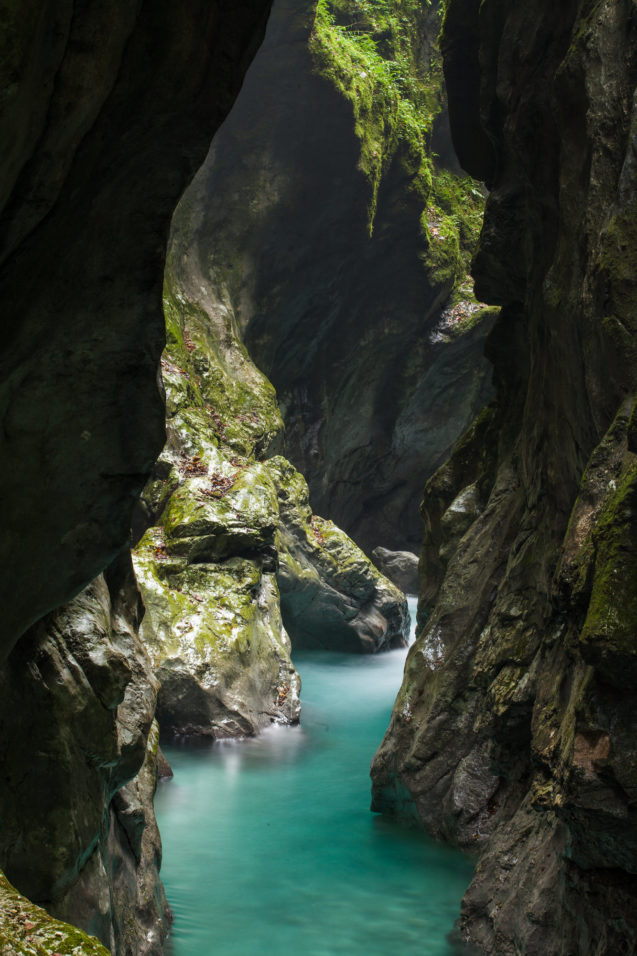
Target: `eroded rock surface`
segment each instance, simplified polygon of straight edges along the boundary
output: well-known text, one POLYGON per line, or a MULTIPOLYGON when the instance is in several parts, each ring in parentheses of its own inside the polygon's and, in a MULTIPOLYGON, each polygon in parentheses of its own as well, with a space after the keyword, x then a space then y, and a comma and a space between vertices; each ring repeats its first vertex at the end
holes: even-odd
POLYGON ((31 902, 17 892, 4 875, 0 874, 0 947, 4 956, 50 956, 54 953, 64 956, 108 956, 108 951, 96 938, 91 938, 76 928, 53 918, 44 910, 31 902))
POLYGON ((183 189, 205 156, 213 133, 231 106, 251 57, 262 38, 269 1, 197 0, 177 10, 167 5, 113 0, 103 4, 47 0, 5 5, 1 24, 0 125, 4 145, 0 162, 0 292, 5 320, 0 376, 2 462, 0 496, 10 502, 2 535, 3 657, 32 622, 69 599, 103 570, 128 541, 131 511, 164 441, 164 413, 156 375, 165 334, 161 298, 164 257, 170 218, 183 189), (26 579, 38 581, 37 588, 24 587, 26 579))
POLYGON ((101 939, 115 953, 160 954, 168 926, 168 912, 159 876, 161 846, 153 811, 156 765, 157 731, 153 727, 157 684, 138 632, 142 609, 128 554, 124 556, 71 602, 33 627, 17 644, 0 673, 3 707, 0 721, 3 773, 0 789, 0 810, 3 822, 0 849, 3 870, 20 891, 58 917, 69 920, 101 939))
POLYGON ((285 458, 276 457, 267 462, 268 469, 274 477, 279 499, 279 517, 277 537, 278 571, 283 619, 296 645, 352 652, 374 652, 406 645, 409 628, 409 618, 404 594, 377 570, 372 563, 347 535, 332 522, 314 515, 310 509, 308 484, 285 458))
POLYGON ((374 807, 418 819, 434 834, 481 855, 462 907, 463 933, 489 954, 631 953, 637 951, 637 858, 635 680, 636 644, 635 425, 637 274, 635 267, 637 204, 636 130, 637 26, 634 3, 622 1, 581 4, 449 0, 443 39, 452 128, 462 164, 491 187, 475 269, 477 294, 503 308, 486 347, 495 369, 497 397, 427 486, 423 508, 427 533, 421 563, 420 626, 386 737, 373 763, 374 807))
POLYGON ((331 518, 368 552, 378 545, 419 550, 422 534, 417 512, 425 482, 490 395, 490 369, 483 357, 484 340, 494 317, 476 302, 467 270, 481 220, 483 195, 475 182, 432 160, 434 151, 454 166, 453 151, 445 137, 441 69, 435 41, 441 24, 439 3, 367 4, 309 0, 276 0, 266 36, 231 115, 221 129, 175 226, 189 245, 190 299, 209 314, 226 311, 241 333, 253 360, 275 385, 286 426, 286 455, 308 481, 314 510, 331 518))
POLYGON ((403 551, 391 551, 379 546, 371 553, 371 558, 380 571, 407 594, 414 595, 418 593, 418 557, 414 553, 403 551))
MULTIPOLYGON (((161 296, 169 221, 180 195, 207 152, 212 134, 230 109, 251 58, 262 37, 269 9, 267 0, 192 2, 180 7, 113 0, 101 4, 46 0, 4 5, 0 14, 0 296, 3 305, 4 335, 0 374, 1 441, 0 496, 7 505, 2 540, 2 699, 0 726, 2 832, 0 858, 12 881, 40 902, 89 928, 117 952, 159 952, 166 910, 158 874, 160 846, 152 812, 154 757, 149 752, 156 686, 132 619, 122 610, 113 562, 129 544, 131 511, 164 441, 164 410, 157 372, 165 335, 161 296)), ((71 950, 60 936, 60 952, 81 952, 80 933, 71 950)))
POLYGON ((272 721, 295 722, 299 717, 299 678, 290 661, 291 643, 372 652, 405 642, 408 628, 404 596, 381 576, 343 531, 312 514, 306 482, 285 459, 275 454, 283 444, 283 425, 271 384, 253 365, 241 341, 232 312, 216 299, 197 267, 197 252, 189 243, 193 223, 202 213, 189 189, 175 216, 166 282, 167 349, 162 364, 167 399, 168 443, 143 494, 135 521, 140 538, 133 556, 147 611, 142 631, 161 685, 157 712, 163 731, 224 737, 254 734, 272 721))

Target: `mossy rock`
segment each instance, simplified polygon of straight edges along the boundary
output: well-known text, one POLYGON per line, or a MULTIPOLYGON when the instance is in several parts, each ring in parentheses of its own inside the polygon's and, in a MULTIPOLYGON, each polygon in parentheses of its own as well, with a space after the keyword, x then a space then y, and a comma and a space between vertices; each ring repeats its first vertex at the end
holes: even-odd
POLYGON ((162 516, 167 552, 172 555, 183 555, 190 561, 217 560, 233 555, 262 551, 273 544, 278 512, 276 492, 267 472, 262 465, 256 463, 248 467, 228 468, 227 463, 218 470, 185 479, 170 497, 162 516))
POLYGON ((212 314, 193 301, 168 268, 165 280, 164 299, 167 333, 167 342, 162 367, 167 396, 167 414, 170 422, 180 416, 179 433, 191 431, 197 437, 212 436, 236 454, 261 458, 280 444, 283 427, 274 389, 268 380, 251 361, 238 333, 231 310, 218 308, 212 314))
POLYGON ((4 874, 0 873, 0 950, 4 956, 109 956, 109 951, 96 939, 67 923, 54 919, 44 910, 24 897, 9 883, 4 874))
POLYGON ((605 504, 593 533, 594 557, 594 572, 591 596, 587 614, 580 636, 580 645, 584 658, 595 666, 605 681, 619 687, 632 687, 637 677, 637 463, 633 461, 621 479, 615 483, 615 489, 605 504))
POLYGON ((298 698, 300 682, 290 660, 290 643, 281 621, 278 588, 273 574, 263 572, 260 562, 237 557, 215 563, 162 562, 150 549, 136 551, 135 564, 147 611, 142 633, 161 684, 158 702, 158 716, 162 731, 220 737, 251 735, 273 721, 296 722, 300 709, 298 698))
POLYGON ((353 652, 372 652, 406 644, 409 626, 406 598, 400 590, 381 574, 351 539, 332 522, 313 515, 309 503, 309 492, 305 480, 285 458, 275 457, 266 463, 278 490, 280 515, 276 540, 279 566, 277 575, 281 592, 281 605, 284 622, 296 646, 320 647, 353 652))

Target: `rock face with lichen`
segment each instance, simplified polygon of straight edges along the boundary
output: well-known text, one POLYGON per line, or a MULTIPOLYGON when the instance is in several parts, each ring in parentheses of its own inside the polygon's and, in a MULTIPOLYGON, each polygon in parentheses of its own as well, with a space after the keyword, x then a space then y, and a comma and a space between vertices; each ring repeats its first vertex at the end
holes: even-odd
POLYGON ((503 308, 486 346, 494 366, 497 396, 427 485, 423 507, 426 532, 421 564, 419 629, 386 737, 373 763, 375 809, 416 818, 435 835, 480 854, 477 869, 462 906, 462 933, 487 953, 610 954, 637 950, 637 858, 635 678, 637 657, 636 442, 637 190, 637 18, 630 0, 578 4, 449 0, 442 42, 454 138, 461 163, 491 189, 474 270, 478 296, 503 308))
POLYGON ((0 364, 0 406, 2 410, 0 496, 10 502, 2 537, 4 630, 2 657, 30 624, 77 593, 108 565, 128 542, 132 507, 164 442, 164 412, 156 374, 163 345, 162 276, 170 218, 183 189, 204 158, 213 133, 228 112, 263 33, 270 5, 267 0, 195 0, 180 12, 177 29, 173 7, 111 0, 99 5, 68 0, 31 0, 5 6, 0 23, 0 127, 5 148, 0 159, 0 296, 7 322, 0 364), (24 588, 26 577, 39 581, 37 588, 24 588))
POLYGON ((175 216, 166 281, 167 348, 162 363, 167 400, 168 442, 141 500, 135 522, 140 538, 134 550, 135 567, 147 610, 142 632, 161 685, 157 713, 163 731, 219 737, 254 734, 272 721, 295 722, 299 717, 299 679, 290 660, 291 643, 372 652, 405 642, 408 629, 404 596, 383 578, 343 532, 312 514, 306 482, 287 460, 275 454, 283 444, 283 425, 271 384, 251 363, 230 312, 208 295, 189 241, 191 219, 200 213, 188 191, 175 216))
POLYGON ((286 455, 308 481, 314 509, 329 516, 369 552, 376 545, 418 551, 422 532, 417 511, 425 481, 490 396, 490 369, 481 352, 493 318, 474 298, 467 266, 478 234, 484 200, 478 184, 459 172, 448 136, 437 41, 441 6, 414 0, 363 4, 345 0, 276 0, 266 36, 232 113, 220 131, 190 192, 189 233, 192 302, 208 311, 226 311, 239 329, 253 360, 275 385, 286 428, 286 455))
POLYGON ((158 734, 154 719, 157 684, 138 634, 142 608, 128 555, 109 568, 69 604, 45 618, 24 635, 7 660, 0 677, 3 705, 0 721, 3 761, 0 807, 3 823, 0 839, 0 855, 6 875, 21 891, 55 916, 72 921, 100 939, 115 953, 160 954, 168 926, 168 911, 159 877, 161 846, 153 812, 158 734))
POLYGON ((297 646, 318 647, 351 652, 375 652, 406 645, 409 625, 406 601, 401 591, 382 575, 350 538, 332 522, 312 514, 307 483, 285 458, 277 457, 266 463, 278 491, 279 518, 276 542, 279 562, 278 576, 283 619, 297 646))
POLYGON ((46 911, 32 903, 16 891, 6 878, 0 873, 0 949, 5 956, 50 956, 54 953, 64 956, 108 956, 108 950, 95 939, 75 928, 51 917, 46 911))
POLYGON ((206 313, 201 306, 193 307, 169 266, 165 300, 168 344, 162 363, 167 402, 168 441, 138 508, 136 527, 140 538, 133 555, 147 610, 142 633, 161 686, 157 713, 164 732, 224 737, 253 734, 273 720, 296 722, 299 714, 299 679, 290 661, 290 641, 282 625, 276 576, 275 532, 278 518, 277 493, 261 458, 280 445, 282 425, 272 386, 253 366, 222 312, 206 313))
MULTIPOLYGON (((137 637, 138 593, 121 562, 129 547, 131 511, 164 441, 164 410, 156 373, 165 336, 161 297, 166 240, 171 215, 183 189, 206 154, 212 134, 228 112, 264 30, 270 4, 265 0, 197 0, 176 11, 167 5, 110 1, 100 4, 62 0, 4 4, 0 16, 0 290, 5 326, 0 371, 0 497, 7 504, 1 541, 3 551, 0 740, 2 758, 0 864, 15 885, 53 913, 97 934, 114 952, 159 953, 166 928, 166 908, 159 876, 160 845, 152 810, 156 737, 153 721, 156 687, 149 661, 137 637)), ((79 932, 51 921, 16 897, 17 915, 26 907, 25 921, 2 917, 2 952, 95 953, 103 951, 79 932)))

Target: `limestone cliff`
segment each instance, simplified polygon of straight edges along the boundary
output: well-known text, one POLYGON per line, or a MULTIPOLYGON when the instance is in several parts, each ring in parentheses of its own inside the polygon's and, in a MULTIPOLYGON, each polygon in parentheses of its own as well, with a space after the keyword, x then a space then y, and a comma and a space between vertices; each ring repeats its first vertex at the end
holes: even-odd
POLYGON ((156 776, 157 729, 153 725, 157 687, 148 657, 137 636, 142 609, 129 557, 122 558, 68 604, 39 622, 22 638, 8 658, 0 678, 3 702, 0 729, 3 775, 0 790, 0 811, 3 819, 0 853, 6 875, 28 896, 57 916, 78 924, 101 939, 114 952, 159 953, 167 930, 167 909, 158 875, 162 849, 152 810, 156 776))
MULTIPOLYGON (((212 134, 229 110, 264 29, 269 7, 267 0, 188 2, 177 10, 166 3, 45 1, 0 4, 0 289, 5 329, 0 371, 1 445, 0 496, 5 504, 3 535, 0 749, 2 755, 0 864, 19 890, 98 935, 115 952, 159 952, 165 929, 165 903, 158 876, 160 846, 152 812, 155 769, 153 717, 156 685, 138 635, 138 593, 123 563, 129 544, 131 512, 164 440, 164 411, 157 371, 165 336, 161 295, 169 220, 183 188, 205 156, 212 134)), ((98 952, 83 934, 47 921, 17 897, 1 932, 6 952, 42 952, 55 937, 60 952, 98 952)))
MULTIPOLYGON (((309 0, 276 0, 265 39, 232 112, 218 134, 191 193, 190 266, 206 292, 201 303, 205 311, 229 310, 252 358, 276 388, 286 428, 286 455, 308 481, 313 507, 342 527, 368 552, 377 545, 419 550, 421 531, 417 510, 425 481, 490 395, 490 370, 481 352, 492 318, 477 305, 466 269, 481 223, 483 197, 477 183, 459 174, 448 136, 437 41, 441 21, 438 4, 427 5, 416 0, 366 4, 309 0)), ((190 295, 198 302, 195 282, 190 295)))
POLYGON ((163 732, 225 737, 256 733, 271 721, 296 722, 299 717, 299 679, 290 660, 291 643, 367 652, 406 643, 407 613, 405 598, 338 528, 312 514, 306 482, 285 459, 274 454, 281 447, 283 426, 272 386, 252 363, 242 343, 232 313, 210 293, 205 278, 199 274, 191 247, 192 221, 202 215, 190 189, 175 214, 166 279, 167 346, 162 363, 167 402, 168 443, 142 496, 135 523, 139 540, 134 550, 135 567, 147 610, 142 629, 160 684, 158 715, 163 732))
POLYGON ((375 808, 415 817, 433 833, 481 855, 462 907, 463 933, 486 952, 497 954, 611 954, 637 951, 637 848, 635 714, 636 639, 635 426, 637 275, 635 264, 637 209, 637 9, 631 0, 552 4, 541 1, 448 0, 443 41, 452 128, 460 162, 491 189, 474 270, 477 295, 503 309, 486 346, 495 369, 497 396, 427 486, 423 508, 426 530, 421 576, 420 632, 409 658, 389 730, 373 764, 375 808))
POLYGON ((165 250, 171 215, 186 184, 203 160, 212 135, 229 110, 264 29, 269 0, 191 0, 177 12, 169 4, 119 0, 96 4, 83 0, 29 0, 25 4, 4 3, 0 12, 0 131, 4 147, 0 159, 0 296, 6 318, 0 372, 2 459, 0 497, 9 502, 2 538, 3 657, 30 624, 86 586, 128 544, 132 504, 144 485, 164 439, 164 413, 156 373, 165 336, 161 300, 165 250))

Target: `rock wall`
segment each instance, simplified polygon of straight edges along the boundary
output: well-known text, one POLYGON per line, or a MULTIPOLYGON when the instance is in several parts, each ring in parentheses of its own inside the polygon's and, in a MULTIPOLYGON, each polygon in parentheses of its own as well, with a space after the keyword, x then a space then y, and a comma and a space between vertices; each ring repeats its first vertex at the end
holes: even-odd
POLYGON ((443 39, 452 129, 461 164, 490 187, 480 245, 473 268, 478 296, 503 308, 486 346, 495 370, 497 397, 427 486, 423 508, 426 530, 421 569, 420 627, 386 737, 373 763, 374 808, 415 818, 434 834, 480 855, 475 876, 462 905, 463 934, 489 954, 634 953, 637 949, 637 850, 635 715, 635 488, 637 464, 635 434, 637 275, 635 264, 637 208, 637 7, 629 0, 566 3, 448 0, 443 39))
POLYGON ((72 921, 103 941, 115 953, 160 953, 168 925, 168 912, 159 876, 161 845, 153 813, 158 735, 154 719, 157 685, 147 656, 137 632, 143 611, 129 557, 120 559, 71 602, 45 618, 22 637, 7 660, 0 678, 3 703, 0 724, 3 776, 0 791, 0 812, 3 820, 0 855, 6 875, 20 890, 55 916, 72 921))
POLYGON ((286 454, 308 481, 314 509, 334 520, 368 552, 377 545, 418 550, 422 533, 417 511, 424 483, 490 395, 490 370, 481 353, 492 318, 476 302, 466 270, 482 217, 483 197, 477 184, 442 165, 442 156, 453 166, 453 151, 445 135, 441 70, 435 42, 440 26, 439 6, 404 0, 393 5, 276 0, 265 39, 231 115, 221 129, 191 194, 190 204, 199 210, 189 221, 190 267, 206 291, 200 305, 208 312, 230 310, 253 360, 275 385, 286 427, 286 454))
POLYGON ((177 15, 171 4, 109 1, 98 6, 85 0, 48 0, 4 7, 0 28, 2 50, 0 126, 4 148, 0 162, 0 292, 6 324, 0 369, 2 468, 0 474, 0 496, 9 502, 2 539, 4 629, 3 656, 29 625, 87 585, 128 542, 131 510, 164 440, 164 412, 157 384, 157 367, 165 336, 160 294, 169 221, 182 190, 205 156, 212 135, 232 105, 249 62, 261 38, 269 8, 268 0, 248 0, 239 8, 230 0, 188 0, 177 15))
MULTIPOLYGON (((169 220, 182 191, 205 156, 213 133, 229 110, 266 25, 268 1, 189 0, 177 10, 167 3, 48 0, 4 5, 0 11, 0 295, 6 317, 0 379, 0 496, 5 504, 1 591, 3 614, 0 726, 2 832, 0 864, 18 887, 62 917, 81 923, 118 953, 160 952, 167 911, 158 876, 160 845, 152 811, 155 769, 153 717, 156 685, 137 635, 139 593, 121 563, 129 548, 131 513, 164 441, 164 408, 157 372, 165 335, 161 295, 169 220)), ((2 945, 12 952, 41 952, 55 935, 61 952, 98 952, 83 934, 45 920, 33 908, 24 920, 3 920, 2 945)), ((16 897, 16 912, 26 905, 16 897)))
POLYGON ((284 458, 275 454, 282 444, 283 425, 272 386, 251 361, 241 341, 232 311, 221 303, 197 268, 197 256, 190 243, 194 223, 202 214, 195 185, 187 191, 175 214, 166 275, 167 348, 161 363, 166 390, 169 439, 137 508, 134 561, 147 612, 141 629, 160 685, 158 715, 163 732, 221 737, 252 735, 272 721, 295 722, 300 718, 299 679, 290 659, 291 645, 327 646, 340 650, 371 652, 406 643, 408 630, 406 602, 401 592, 380 575, 363 553, 335 525, 312 514, 306 482, 284 458))
MULTIPOLYGON (((142 532, 153 517, 136 503, 164 439, 164 405, 157 373, 165 332, 160 291, 170 216, 182 190, 204 156, 212 134, 230 108, 265 26, 269 3, 190 0, 176 12, 169 4, 51 2, 1 11, 0 125, 7 147, 0 163, 0 293, 8 317, 2 361, 2 460, 0 494, 8 502, 4 534, 2 683, 5 690, 0 715, 0 746, 7 772, 0 788, 3 823, 0 862, 16 885, 54 912, 94 932, 117 953, 160 952, 168 916, 159 879, 160 845, 151 806, 156 774, 155 677, 138 635, 141 611, 130 569, 122 570, 132 522, 142 532)), ((227 559, 243 593, 243 609, 254 617, 254 634, 242 619, 242 641, 267 632, 263 674, 234 660, 240 681, 256 685, 250 730, 270 718, 297 719, 299 682, 289 662, 289 641, 281 624, 273 539, 278 527, 278 492, 272 492, 272 513, 254 506, 220 537, 233 538, 227 559)), ((222 379, 207 426, 214 434, 223 416, 231 433, 233 416, 248 413, 235 430, 231 453, 251 457, 255 479, 265 452, 274 453, 281 424, 273 390, 250 363, 237 335, 200 375, 222 379)), ((374 612, 373 595, 366 591, 367 612, 354 626, 376 647, 404 637, 403 597, 392 591, 392 625, 374 612)), ((359 595, 347 606, 350 619, 358 616, 359 595)), ((255 487, 237 488, 242 507, 255 487)), ((180 460, 188 441, 173 436, 180 460)), ((188 566, 202 576, 200 552, 188 566)), ((146 630, 153 651, 152 604, 146 630)), ((183 557, 187 536, 175 534, 183 557)), ((183 625, 185 595, 175 621, 183 625)))

